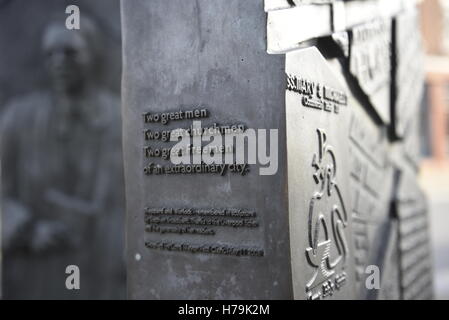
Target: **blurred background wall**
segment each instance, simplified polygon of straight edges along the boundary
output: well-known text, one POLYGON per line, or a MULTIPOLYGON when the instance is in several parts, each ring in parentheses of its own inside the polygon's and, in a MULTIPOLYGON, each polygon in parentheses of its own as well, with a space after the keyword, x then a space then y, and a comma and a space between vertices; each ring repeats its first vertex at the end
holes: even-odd
POLYGON ((429 138, 424 153, 425 157, 420 175, 420 181, 427 194, 429 203, 431 233, 433 249, 435 295, 437 299, 449 299, 449 170, 449 29, 449 0, 423 0, 420 5, 422 30, 426 53, 425 67, 427 76, 426 85, 426 100, 423 106, 422 122, 426 127, 429 138))

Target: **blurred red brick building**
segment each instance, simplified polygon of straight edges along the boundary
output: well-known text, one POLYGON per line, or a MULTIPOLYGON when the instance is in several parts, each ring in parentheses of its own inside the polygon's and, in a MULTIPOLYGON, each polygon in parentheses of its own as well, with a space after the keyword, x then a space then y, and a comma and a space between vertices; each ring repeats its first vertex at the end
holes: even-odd
POLYGON ((429 110, 431 150, 432 159, 441 162, 447 159, 448 155, 449 95, 449 11, 449 0, 423 0, 420 4, 423 39, 427 55, 425 65, 427 77, 427 106, 429 110))

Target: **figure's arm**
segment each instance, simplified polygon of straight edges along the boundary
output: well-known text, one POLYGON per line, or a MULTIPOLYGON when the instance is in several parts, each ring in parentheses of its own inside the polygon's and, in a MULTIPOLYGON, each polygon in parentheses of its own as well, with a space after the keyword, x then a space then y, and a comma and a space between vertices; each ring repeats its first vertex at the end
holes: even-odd
MULTIPOLYGON (((23 195, 28 193, 25 189, 29 187, 24 184, 21 178, 24 174, 24 160, 28 159, 27 154, 22 154, 22 149, 27 141, 26 133, 23 129, 23 124, 28 124, 27 119, 29 115, 26 110, 23 109, 21 104, 12 103, 0 117, 0 145, 1 167, 2 225, 3 234, 2 237, 4 251, 10 251, 19 248, 26 248, 33 251, 41 251, 48 250, 63 245, 66 241, 67 230, 62 223, 37 216, 36 208, 30 206, 23 195)), ((33 196, 37 199, 42 199, 42 195, 37 194, 42 190, 32 190, 33 196)))
POLYGON ((24 246, 29 240, 24 235, 23 231, 30 225, 32 217, 31 210, 19 198, 19 162, 18 151, 19 139, 17 129, 14 119, 14 110, 16 106, 13 104, 6 108, 1 116, 0 127, 1 185, 2 225, 3 235, 2 233, 3 249, 8 250, 15 246, 24 246))
POLYGON ((44 196, 47 202, 63 211, 68 211, 78 213, 78 214, 87 216, 94 215, 101 210, 102 204, 99 198, 95 197, 91 199, 83 199, 80 197, 69 195, 59 190, 51 188, 46 191, 44 196))
POLYGON ((94 184, 94 190, 90 198, 86 199, 76 195, 68 194, 60 190, 53 188, 47 189, 44 195, 46 201, 53 206, 64 212, 71 212, 83 216, 91 216, 99 214, 103 212, 106 205, 106 200, 110 186, 110 176, 114 174, 114 172, 110 164, 110 158, 106 153, 99 149, 98 153, 100 158, 98 162, 100 164, 97 170, 97 174, 91 178, 94 184))

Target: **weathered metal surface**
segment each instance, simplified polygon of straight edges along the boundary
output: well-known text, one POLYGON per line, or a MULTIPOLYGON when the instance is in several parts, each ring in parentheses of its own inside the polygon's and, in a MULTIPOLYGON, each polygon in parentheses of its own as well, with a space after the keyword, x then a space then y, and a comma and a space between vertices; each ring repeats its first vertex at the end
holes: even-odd
MULTIPOLYGON (((395 95, 404 66, 411 59, 404 50, 396 48, 405 36, 398 33, 405 26, 400 17, 392 23, 392 17, 411 8, 410 1, 266 1, 255 4, 240 0, 214 3, 204 0, 194 2, 156 0, 152 4, 139 0, 123 3, 124 37, 124 132, 128 206, 128 289, 130 298, 192 298, 398 299, 416 296, 418 288, 425 288, 424 298, 430 290, 426 278, 407 264, 413 259, 407 250, 429 253, 421 245, 422 237, 405 233, 403 229, 426 230, 421 218, 409 225, 406 210, 414 210, 403 196, 414 198, 416 194, 407 190, 404 171, 415 172, 418 166, 417 141, 418 131, 416 109, 408 110, 404 140, 393 143, 388 126, 396 127, 398 98, 402 93, 395 95), (279 168, 274 176, 259 176, 258 165, 248 167, 244 174, 207 167, 174 170, 166 157, 157 156, 155 151, 173 146, 168 140, 155 138, 155 134, 166 136, 175 129, 191 127, 194 119, 185 115, 198 112, 198 118, 207 125, 220 123, 259 129, 276 128, 279 134, 279 168), (373 266, 380 269, 380 289, 367 288, 366 279, 373 266), (421 285, 413 287, 408 283, 416 278, 421 285)), ((422 77, 408 80, 403 89, 406 93, 421 85, 422 77)))
POLYGON ((355 27, 351 30, 350 43, 350 72, 354 75, 363 91, 368 97, 375 110, 384 123, 390 124, 390 98, 391 76, 391 43, 392 35, 391 20, 375 20, 355 27))
POLYGON ((265 2, 265 11, 271 11, 276 10, 293 8, 293 7, 297 6, 313 4, 327 4, 331 3, 340 2, 337 0, 264 0, 265 2))
POLYGON ((382 251, 383 255, 382 259, 379 261, 381 273, 381 284, 379 290, 370 290, 368 294, 369 298, 384 300, 399 300, 401 297, 400 280, 401 272, 400 274, 399 264, 400 260, 398 244, 399 239, 398 236, 398 221, 395 219, 390 219, 388 231, 387 231, 382 239, 383 241, 382 251))
POLYGON ((417 117, 418 107, 420 106, 424 88, 424 71, 423 62, 424 56, 420 32, 418 10, 410 10, 397 16, 394 21, 394 55, 395 69, 393 86, 393 100, 392 121, 394 133, 397 137, 404 137, 406 128, 413 117, 417 117))
POLYGON ((401 168, 401 172, 396 203, 397 216, 399 221, 399 244, 401 283, 401 298, 406 300, 419 299, 429 299, 433 297, 432 284, 432 272, 427 207, 425 196, 417 184, 416 177, 414 174, 405 168, 401 168))
POLYGON ((292 279, 295 298, 321 299, 330 297, 339 298, 354 298, 354 272, 350 258, 353 254, 351 231, 352 230, 351 205, 349 191, 349 163, 344 160, 349 150, 348 127, 349 115, 348 94, 334 75, 332 70, 316 48, 310 48, 286 54, 286 74, 287 80, 286 105, 288 174, 290 238, 292 265, 292 279))
POLYGON ((285 92, 284 56, 267 55, 265 37, 266 15, 263 9, 263 2, 243 1, 193 1, 140 0, 122 2, 124 45, 123 111, 128 213, 128 297, 135 299, 168 298, 207 299, 292 299, 288 229, 284 102, 285 92), (156 140, 145 140, 144 131, 158 132, 189 127, 193 120, 171 121, 165 125, 159 122, 144 122, 142 115, 180 110, 186 112, 195 108, 207 109, 207 117, 202 118, 203 126, 217 124, 243 124, 247 128, 279 130, 279 165, 276 175, 260 176, 257 165, 251 165, 249 172, 244 175, 228 171, 224 173, 156 174, 144 173, 150 162, 166 167, 172 166, 168 160, 144 156, 143 147, 170 147, 173 143, 156 140), (206 220, 211 223, 205 233, 181 233, 177 226, 204 230, 206 220), (232 222, 245 220, 249 223, 232 228, 232 222), (176 232, 168 232, 168 226, 176 232), (241 216, 232 215, 239 211, 241 216), (163 233, 158 227, 164 227, 163 233))
POLYGON ((297 49, 300 43, 310 39, 331 34, 332 31, 330 23, 331 19, 331 11, 329 5, 318 6, 314 5, 303 5, 305 6, 296 7, 286 10, 279 10, 268 12, 267 33, 267 51, 270 53, 284 53, 290 50, 297 49))
POLYGON ((363 1, 330 1, 323 4, 310 4, 310 2, 305 2, 301 5, 291 5, 287 7, 286 1, 266 2, 266 8, 268 12, 267 41, 267 51, 270 53, 285 53, 292 50, 300 48, 303 42, 322 36, 328 36, 335 32, 349 30, 358 25, 363 24, 378 19, 390 19, 403 11, 407 11, 416 5, 416 1, 412 0, 365 0, 363 1), (269 8, 280 9, 270 11, 269 8))
POLYGON ((351 180, 350 178, 351 191, 354 246, 354 260, 358 293, 359 298, 368 298, 370 294, 365 285, 366 271, 367 266, 372 265, 379 266, 382 259, 382 247, 385 241, 384 233, 388 230, 391 199, 393 192, 393 168, 388 157, 388 141, 386 128, 375 124, 367 113, 357 101, 351 99, 351 115, 349 137, 351 143, 349 156, 351 180))
MULTIPOLYGON (((389 156, 390 149, 386 126, 379 122, 374 121, 373 111, 369 103, 362 104, 355 93, 359 92, 359 88, 349 85, 353 78, 344 76, 346 71, 345 63, 338 63, 335 58, 328 61, 344 85, 344 91, 348 92, 349 120, 348 134, 349 144, 349 156, 345 159, 349 164, 349 180, 351 204, 350 206, 352 223, 353 251, 352 256, 355 274, 356 299, 377 299, 381 293, 377 290, 367 289, 366 282, 370 269, 374 266, 378 267, 384 283, 388 281, 382 276, 387 271, 390 275, 389 265, 382 263, 393 250, 387 252, 386 248, 393 246, 391 237, 391 202, 394 192, 394 168, 389 156)), ((388 274, 385 278, 390 278, 388 274)))

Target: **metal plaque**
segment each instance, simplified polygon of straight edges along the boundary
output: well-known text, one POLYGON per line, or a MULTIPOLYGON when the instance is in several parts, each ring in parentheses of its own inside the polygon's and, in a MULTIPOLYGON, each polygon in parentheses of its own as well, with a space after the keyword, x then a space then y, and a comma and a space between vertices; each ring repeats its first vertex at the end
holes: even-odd
POLYGON ((350 39, 350 71, 357 80, 360 87, 368 97, 372 105, 383 122, 388 124, 390 121, 390 106, 391 62, 391 20, 376 20, 357 26, 352 29, 350 39))
MULTIPOLYGON (((132 299, 367 299, 429 298, 431 289, 426 213, 422 195, 417 185, 419 123, 417 112, 423 78, 420 61, 422 53, 416 31, 416 16, 405 1, 270 0, 254 2, 244 0, 212 1, 154 0, 122 1, 124 48, 123 93, 124 148, 127 191, 128 293, 132 299), (192 138, 198 121, 203 129, 238 128, 244 136, 251 130, 275 130, 277 137, 278 165, 274 175, 260 175, 261 163, 245 164, 173 164, 170 158, 177 142, 169 138, 176 130, 185 129, 192 138), (380 270, 380 289, 367 286, 369 270, 380 270)), ((258 154, 268 146, 272 141, 257 144, 258 154)), ((226 151, 234 156, 234 148, 226 151)))
POLYGON ((301 5, 308 4, 328 4, 333 3, 339 1, 333 0, 264 0, 265 2, 265 11, 270 11, 275 10, 286 9, 301 5))
POLYGON ((335 32, 348 31, 354 27, 375 20, 390 19, 406 9, 412 8, 416 5, 416 1, 410 0, 396 0, 398 1, 384 0, 344 1, 318 1, 308 0, 303 1, 297 0, 290 1, 272 0, 265 1, 265 9, 268 13, 267 38, 267 51, 270 53, 284 53, 302 47, 303 42, 319 37, 328 36, 335 32))
POLYGON ((122 9, 124 41, 123 100, 125 170, 127 185, 127 209, 128 285, 129 299, 292 299, 292 294, 289 238, 288 229, 284 101, 285 97, 285 58, 266 53, 266 16, 262 2, 234 0, 228 1, 137 0, 122 2, 122 9), (201 128, 239 128, 259 130, 278 130, 279 154, 277 171, 271 175, 260 175, 260 164, 226 165, 175 165, 163 154, 175 144, 166 138, 178 128, 191 129, 194 121, 201 121, 201 128))
POLYGON ((350 260, 353 254, 351 231, 352 227, 351 222, 349 178, 349 165, 347 159, 349 148, 348 132, 349 126, 349 117, 348 94, 318 50, 313 47, 286 54, 286 109, 289 211, 293 288, 295 298, 303 299, 344 298, 354 298, 354 271, 350 260))
POLYGON ((421 122, 420 115, 417 111, 415 114, 410 117, 404 130, 404 134, 402 148, 402 156, 404 160, 412 168, 418 172, 420 164, 422 155, 422 142, 421 138, 423 133, 420 126, 421 122))
POLYGON ((353 247, 353 262, 355 270, 356 292, 357 299, 376 299, 377 291, 369 290, 366 286, 367 274, 367 268, 374 265, 379 267, 382 275, 387 265, 383 264, 388 254, 385 248, 392 240, 386 240, 390 238, 391 221, 390 217, 391 207, 391 201, 394 191, 394 168, 389 157, 389 143, 386 126, 381 123, 375 121, 369 104, 363 105, 353 93, 349 87, 349 83, 345 82, 343 75, 345 70, 340 63, 336 63, 334 58, 331 65, 340 76, 345 90, 348 94, 348 104, 350 112, 348 137, 349 141, 349 151, 347 160, 349 164, 349 184, 350 188, 353 247))
POLYGON ((383 300, 399 300, 401 297, 400 283, 399 252, 398 243, 399 239, 398 230, 398 221, 395 219, 391 219, 390 221, 388 230, 383 238, 384 245, 382 246, 383 258, 379 261, 379 265, 381 272, 381 284, 379 290, 370 290, 369 298, 383 300))
POLYGON ((408 12, 398 15, 394 21, 394 59, 396 67, 394 72, 393 93, 394 91, 393 100, 392 121, 394 132, 397 137, 404 137, 409 118, 416 117, 423 93, 424 87, 423 50, 421 38, 419 18, 417 10, 409 10, 408 12))
POLYGON ((384 253, 381 249, 385 241, 384 233, 388 230, 390 206, 393 189, 393 167, 388 158, 388 141, 386 128, 375 124, 358 102, 350 99, 351 111, 349 137, 351 143, 349 156, 350 168, 350 182, 351 190, 354 248, 354 260, 358 293, 358 297, 364 299, 369 297, 370 293, 365 287, 366 267, 370 265, 379 265, 384 253))
POLYGON ((423 299, 431 299, 433 295, 432 288, 432 273, 430 247, 430 240, 428 230, 428 220, 426 199, 422 191, 417 184, 416 177, 414 174, 405 168, 401 168, 401 172, 399 184, 398 193, 396 200, 396 207, 399 224, 399 246, 400 262, 401 284, 401 298, 406 300, 423 299))

